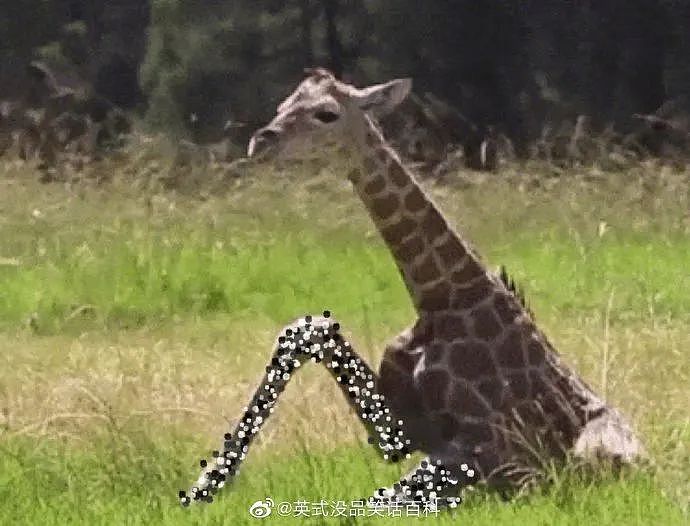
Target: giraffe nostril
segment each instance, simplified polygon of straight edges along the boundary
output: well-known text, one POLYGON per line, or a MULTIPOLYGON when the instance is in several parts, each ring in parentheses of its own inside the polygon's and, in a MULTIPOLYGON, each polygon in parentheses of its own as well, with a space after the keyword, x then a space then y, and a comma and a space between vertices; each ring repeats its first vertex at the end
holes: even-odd
POLYGON ((271 128, 265 128, 258 131, 252 138, 248 147, 248 157, 256 157, 267 153, 278 141, 279 135, 279 131, 271 128))

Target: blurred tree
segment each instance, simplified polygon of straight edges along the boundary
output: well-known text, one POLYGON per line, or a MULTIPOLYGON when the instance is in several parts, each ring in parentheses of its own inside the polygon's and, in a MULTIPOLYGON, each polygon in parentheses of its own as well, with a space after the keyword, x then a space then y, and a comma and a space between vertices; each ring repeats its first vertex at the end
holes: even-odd
POLYGON ((138 80, 138 71, 146 43, 146 29, 148 25, 148 0, 29 0, 25 2, 1 2, 0 7, 0 96, 15 96, 21 93, 27 80, 26 67, 32 59, 39 58, 45 59, 55 66, 71 70, 85 81, 96 86, 97 91, 103 96, 124 107, 133 107, 142 100, 138 80))
POLYGON ((0 2, 0 98, 21 94, 26 81, 25 68, 31 59, 42 56, 75 69, 105 98, 127 108, 143 108, 150 125, 200 140, 217 138, 228 119, 249 123, 247 130, 268 118, 307 66, 326 65, 350 82, 369 83, 395 76, 413 76, 417 92, 429 91, 453 105, 481 127, 493 126, 509 135, 523 154, 545 125, 576 120, 579 115, 589 115, 594 129, 613 123, 623 131, 630 125, 632 113, 649 113, 666 99, 690 94, 690 3, 685 0, 632 0, 624 5, 612 0, 437 0, 425 3, 407 0, 78 0, 26 0, 22 2, 0 2))

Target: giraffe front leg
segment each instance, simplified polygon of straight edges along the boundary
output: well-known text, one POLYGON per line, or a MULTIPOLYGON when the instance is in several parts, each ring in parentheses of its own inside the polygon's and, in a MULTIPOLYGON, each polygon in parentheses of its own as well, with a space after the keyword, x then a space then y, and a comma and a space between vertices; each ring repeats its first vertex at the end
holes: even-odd
POLYGON ((391 487, 378 489, 374 496, 370 497, 369 501, 372 506, 388 506, 401 503, 414 503, 432 510, 447 506, 453 508, 462 502, 460 493, 463 488, 470 486, 476 481, 476 472, 470 465, 465 464, 449 467, 438 457, 432 455, 426 457, 412 470, 391 487))
MULTIPOLYGON (((407 435, 404 421, 394 412, 385 396, 379 388, 379 380, 376 373, 366 362, 338 332, 340 325, 336 322, 330 322, 330 326, 335 333, 333 339, 340 342, 323 362, 329 372, 336 380, 347 401, 367 431, 370 443, 375 445, 385 459, 394 462, 410 456, 410 451, 415 447, 407 435)), ((324 317, 313 322, 317 324, 329 323, 324 317)))
POLYGON ((195 486, 191 488, 189 497, 183 490, 179 494, 181 504, 186 505, 193 501, 212 502, 212 495, 236 476, 240 465, 246 457, 251 442, 273 411, 279 396, 296 370, 307 361, 322 363, 336 380, 349 403, 369 433, 371 441, 378 446, 384 458, 393 461, 408 457, 411 445, 405 434, 403 421, 395 418, 382 395, 376 389, 377 382, 375 373, 339 333, 340 326, 325 312, 323 317, 306 316, 287 326, 278 340, 273 356, 264 376, 233 432, 225 435, 223 453, 213 451, 214 465, 209 466, 205 459, 201 461, 202 472, 195 486))

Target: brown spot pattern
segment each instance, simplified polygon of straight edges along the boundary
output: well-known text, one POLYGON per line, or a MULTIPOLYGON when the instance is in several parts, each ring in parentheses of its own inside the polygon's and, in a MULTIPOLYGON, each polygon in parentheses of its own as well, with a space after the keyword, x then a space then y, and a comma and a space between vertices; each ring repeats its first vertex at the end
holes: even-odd
POLYGON ((387 241, 393 245, 397 245, 402 242, 402 240, 412 234, 417 227, 417 222, 407 217, 403 217, 397 222, 389 226, 382 231, 382 234, 387 241))
POLYGON ((530 395, 530 386, 528 378, 526 373, 522 373, 518 372, 507 375, 507 381, 509 382, 511 390, 517 399, 527 399, 530 395))
POLYGON ((544 347, 535 334, 528 339, 527 346, 527 352, 528 358, 530 365, 539 365, 544 363, 546 353, 544 347))
POLYGON ((540 400, 541 406, 548 417, 554 424, 553 428, 563 431, 569 436, 574 436, 577 432, 579 426, 578 419, 567 403, 567 402, 561 393, 555 389, 551 388, 546 384, 541 384, 542 396, 540 400))
POLYGON ((404 198, 404 207, 412 213, 415 213, 421 210, 426 206, 428 202, 426 198, 422 192, 420 188, 415 185, 410 192, 407 193, 404 198))
POLYGON ((472 380, 485 375, 496 375, 496 369, 490 354, 490 350, 487 345, 475 340, 466 340, 460 343, 455 343, 451 345, 450 354, 450 364, 454 373, 459 377, 472 380))
POLYGON ((450 441, 458 434, 459 424, 457 420, 451 413, 447 412, 443 412, 436 417, 437 422, 441 433, 441 438, 445 441, 450 441))
POLYGON ((464 285, 478 278, 484 274, 484 270, 474 261, 472 259, 468 259, 462 267, 454 270, 451 277, 452 277, 453 282, 459 285, 464 285))
POLYGON ((459 424, 459 435, 470 444, 481 444, 489 442, 493 439, 493 433, 490 425, 488 422, 484 423, 474 422, 461 418, 459 424))
POLYGON ((424 251, 424 242, 420 235, 409 238, 393 247, 394 252, 396 257, 406 263, 410 262, 418 255, 424 251))
POLYGON ((450 390, 449 399, 449 407, 453 408, 457 414, 479 417, 487 416, 490 412, 490 408, 487 402, 467 383, 462 381, 459 381, 454 383, 450 390))
POLYGON ((389 175, 392 182, 399 188, 404 188, 409 185, 411 181, 411 177, 405 170, 403 166, 398 162, 394 161, 391 165, 389 169, 389 175))
POLYGON ((467 288, 455 288, 453 296, 452 307, 464 310, 470 309, 490 295, 493 291, 488 282, 483 280, 482 280, 467 288))
POLYGON ((472 316, 475 336, 486 341, 490 341, 497 337, 502 332, 502 326, 490 306, 484 305, 473 311, 472 316))
POLYGON ((389 161, 391 157, 391 153, 390 152, 386 146, 382 146, 376 150, 376 155, 378 159, 379 159, 381 163, 385 164, 389 161))
POLYGON ((494 378, 492 379, 488 379, 479 383, 477 387, 481 395, 490 406, 495 409, 499 409, 503 407, 506 396, 505 387, 504 387, 500 378, 494 378))
POLYGON ((429 208, 423 222, 423 229, 427 234, 429 239, 433 241, 448 231, 448 226, 445 220, 435 208, 429 208))
POLYGON ((429 254, 417 265, 413 268, 411 277, 416 283, 423 284, 438 279, 440 276, 440 271, 433 257, 429 254))
POLYGON ((499 366, 510 368, 524 368, 525 366, 521 334, 519 330, 515 328, 511 328, 505 335, 501 343, 496 349, 496 358, 499 366))
POLYGON ((398 369, 408 375, 411 375, 418 362, 418 355, 414 355, 399 348, 394 344, 387 346, 385 360, 390 362, 398 369))
POLYGON ((505 293, 499 290, 494 297, 494 307, 499 318, 504 325, 509 325, 513 323, 516 317, 520 315, 522 310, 517 304, 514 298, 510 297, 505 293))
POLYGON ((540 400, 549 395, 550 389, 547 383, 543 377, 538 371, 534 370, 530 370, 528 374, 532 387, 532 397, 535 399, 540 399, 540 400))
POLYGON ((387 196, 372 199, 372 209, 376 217, 378 217, 384 220, 392 216, 399 207, 399 202, 397 196, 394 194, 385 195, 387 196))
POLYGON ((431 312, 441 310, 448 309, 450 305, 450 296, 447 283, 441 281, 429 289, 424 290, 421 294, 419 307, 421 310, 431 312))
POLYGON ((434 332, 437 337, 449 340, 466 337, 468 334, 463 316, 455 312, 447 312, 439 313, 434 316, 434 332))
POLYGON ((431 365, 440 362, 443 358, 445 354, 445 345, 441 343, 438 342, 430 344, 426 349, 425 354, 425 362, 431 365))
POLYGON ((446 406, 446 399, 449 382, 448 374, 446 372, 434 370, 426 370, 419 375, 419 388, 422 393, 422 398, 425 405, 430 411, 442 409, 446 406))
POLYGON ((467 253, 464 247, 458 239, 454 236, 450 236, 445 242, 435 248, 435 250, 444 264, 445 265, 450 267, 460 262, 467 253))
POLYGON ((384 177, 379 174, 377 174, 367 182, 364 188, 364 192, 368 195, 375 195, 380 193, 386 188, 386 183, 384 177))
POLYGON ((389 363, 385 361, 381 364, 379 377, 377 383, 377 387, 388 399, 390 394, 397 393, 404 393, 406 394, 415 392, 415 386, 411 379, 411 375, 404 373, 389 363))

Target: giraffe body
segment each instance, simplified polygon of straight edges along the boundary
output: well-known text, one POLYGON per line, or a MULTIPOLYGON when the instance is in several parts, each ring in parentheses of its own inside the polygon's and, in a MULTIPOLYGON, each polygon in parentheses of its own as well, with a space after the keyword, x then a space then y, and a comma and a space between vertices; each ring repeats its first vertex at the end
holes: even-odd
POLYGON ((325 70, 314 70, 278 108, 278 114, 270 124, 253 134, 247 154, 254 158, 292 157, 339 146, 352 154, 354 168, 347 175, 393 255, 418 314, 417 322, 386 348, 377 381, 393 411, 404 420, 413 446, 450 467, 471 462, 488 482, 499 484, 510 480, 505 466, 533 466, 535 449, 551 457, 563 458, 569 450, 581 456, 594 455, 629 463, 644 452, 624 418, 596 395, 560 358, 516 295, 499 277, 489 270, 447 221, 383 137, 373 118, 400 103, 410 90, 410 80, 399 80, 361 90, 340 82, 325 70))

